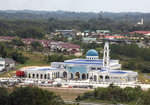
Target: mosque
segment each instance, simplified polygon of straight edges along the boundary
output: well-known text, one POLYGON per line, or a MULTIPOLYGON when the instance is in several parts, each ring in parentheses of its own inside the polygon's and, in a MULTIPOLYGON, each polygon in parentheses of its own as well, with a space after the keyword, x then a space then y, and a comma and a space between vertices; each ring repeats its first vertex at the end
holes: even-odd
POLYGON ((109 55, 110 51, 109 46, 109 42, 106 42, 104 46, 103 55, 103 59, 99 59, 98 53, 97 51, 93 49, 89 50, 86 54, 86 59, 76 59, 66 60, 63 62, 53 62, 51 63, 51 67, 46 67, 30 68, 26 70, 24 70, 25 75, 26 73, 27 78, 40 79, 50 79, 61 78, 65 78, 69 80, 86 80, 88 79, 92 81, 107 82, 126 82, 135 81, 137 80, 138 72, 128 71, 121 70, 121 64, 119 64, 119 60, 111 60, 109 55))

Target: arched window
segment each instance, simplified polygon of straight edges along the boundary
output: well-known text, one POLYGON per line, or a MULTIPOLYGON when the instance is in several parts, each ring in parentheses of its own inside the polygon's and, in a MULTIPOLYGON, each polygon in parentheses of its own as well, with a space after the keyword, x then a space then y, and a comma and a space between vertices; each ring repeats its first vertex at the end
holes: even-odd
POLYGON ((106 74, 105 79, 109 79, 109 76, 107 75, 106 74))
POLYGON ((32 74, 32 78, 35 78, 35 74, 32 74))
POLYGON ((44 78, 45 80, 47 77, 45 73, 44 78))
POLYGON ((107 57, 107 52, 105 52, 105 57, 107 57))
POLYGON ((43 75, 41 73, 40 78, 41 79, 43 79, 43 75))
POLYGON ((63 77, 66 78, 67 76, 67 72, 65 70, 63 73, 63 77))
POLYGON ((85 80, 86 78, 86 74, 84 72, 82 75, 82 79, 85 80))
POLYGON ((71 79, 73 79, 73 73, 69 73, 71 74, 71 79))
POLYGON ((101 70, 101 68, 97 68, 97 70, 101 70))
POLYGON ((102 75, 98 76, 101 78, 99 79, 103 79, 103 76, 102 75))
POLYGON ((77 71, 75 74, 75 78, 78 79, 80 79, 80 73, 77 71))
POLYGON ((39 77, 38 73, 36 76, 37 80, 39 77))

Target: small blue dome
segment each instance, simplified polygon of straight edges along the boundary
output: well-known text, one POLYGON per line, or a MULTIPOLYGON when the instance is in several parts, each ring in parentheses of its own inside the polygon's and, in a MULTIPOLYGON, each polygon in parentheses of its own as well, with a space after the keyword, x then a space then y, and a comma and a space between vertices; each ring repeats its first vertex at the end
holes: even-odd
POLYGON ((90 50, 88 50, 87 54, 86 52, 86 56, 98 56, 98 52, 96 50, 92 49, 90 50))

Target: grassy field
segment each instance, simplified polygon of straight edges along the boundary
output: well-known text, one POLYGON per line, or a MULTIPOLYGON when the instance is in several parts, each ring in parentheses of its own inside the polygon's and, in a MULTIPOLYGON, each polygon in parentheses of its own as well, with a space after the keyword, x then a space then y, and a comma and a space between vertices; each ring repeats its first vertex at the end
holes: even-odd
POLYGON ((16 71, 19 70, 20 70, 20 68, 27 66, 50 66, 50 62, 47 62, 47 59, 45 55, 38 53, 24 52, 22 52, 24 56, 28 57, 29 58, 25 64, 17 64, 16 69, 15 70, 11 70, 7 72, 6 72, 0 76, 1 77, 6 77, 15 76, 16 75, 16 71))
POLYGON ((47 56, 44 55, 39 53, 23 52, 22 52, 24 56, 28 57, 30 59, 28 60, 27 60, 26 64, 23 64, 23 66, 27 66, 25 65, 30 66, 38 66, 36 65, 41 66, 47 66, 51 64, 48 62, 47 61, 47 56))
POLYGON ((148 84, 149 83, 150 85, 150 80, 143 76, 145 75, 143 73, 139 73, 138 76, 139 83, 140 82, 144 84, 148 84))
POLYGON ((63 100, 69 100, 74 101, 77 97, 79 95, 84 94, 82 93, 93 91, 93 89, 86 89, 78 88, 80 89, 74 88, 65 88, 51 87, 42 87, 40 88, 44 89, 55 92, 58 96, 59 94, 63 100))

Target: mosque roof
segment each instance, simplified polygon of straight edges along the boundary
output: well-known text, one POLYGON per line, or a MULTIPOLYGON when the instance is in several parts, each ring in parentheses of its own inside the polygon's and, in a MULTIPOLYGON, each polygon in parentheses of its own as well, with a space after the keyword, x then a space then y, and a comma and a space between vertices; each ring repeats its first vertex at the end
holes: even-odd
MULTIPOLYGON (((103 60, 101 59, 94 60, 80 59, 73 59, 71 60, 66 60, 62 63, 65 64, 81 65, 103 65, 103 60)), ((116 63, 119 61, 117 60, 110 60, 110 64, 116 62, 116 63)), ((112 66, 116 65, 115 64, 114 65, 110 65, 112 66)), ((117 65, 119 64, 116 64, 117 65)))
POLYGON ((122 74, 128 73, 124 71, 110 71, 110 73, 122 74))
POLYGON ((26 69, 28 70, 37 70, 42 71, 53 70, 57 70, 62 68, 57 68, 45 67, 37 67, 33 68, 26 69))
POLYGON ((98 56, 98 52, 96 50, 92 49, 90 50, 88 50, 87 54, 86 52, 86 56, 98 56))
POLYGON ((78 62, 66 62, 63 64, 79 64, 83 65, 81 64, 86 65, 104 65, 101 63, 90 63, 78 62))
POLYGON ((105 73, 118 74, 128 74, 126 73, 131 74, 135 73, 137 72, 130 71, 118 70, 108 70, 110 71, 104 70, 100 70, 97 72, 101 73, 101 72, 105 73))
MULTIPOLYGON (((82 59, 75 59, 69 60, 65 60, 64 63, 69 62, 73 62, 86 63, 103 63, 103 59, 91 60, 84 59, 80 58, 82 59)), ((110 60, 109 59, 110 63, 114 62, 118 62, 118 60, 110 60)))

